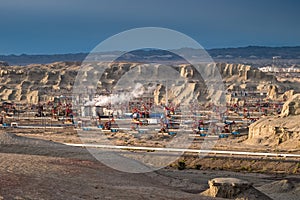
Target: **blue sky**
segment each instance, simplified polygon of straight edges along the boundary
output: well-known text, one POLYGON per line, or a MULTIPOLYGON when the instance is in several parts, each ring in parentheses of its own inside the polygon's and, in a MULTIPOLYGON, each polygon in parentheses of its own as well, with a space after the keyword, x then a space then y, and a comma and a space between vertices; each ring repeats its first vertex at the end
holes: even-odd
POLYGON ((44 54, 89 52, 102 41, 115 34, 129 29, 141 27, 162 27, 176 30, 185 34, 196 40, 205 48, 235 47, 252 45, 269 46, 300 46, 300 1, 296 0, 180 0, 0 0, 0 54, 44 54))

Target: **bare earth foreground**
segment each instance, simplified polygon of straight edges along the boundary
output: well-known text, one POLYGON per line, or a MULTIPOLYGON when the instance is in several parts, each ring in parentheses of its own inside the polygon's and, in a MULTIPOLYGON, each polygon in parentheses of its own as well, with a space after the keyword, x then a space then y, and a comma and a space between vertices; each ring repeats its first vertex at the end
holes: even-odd
POLYGON ((199 195, 208 188, 208 180, 218 177, 233 177, 252 182, 254 187, 274 199, 299 199, 300 195, 300 177, 297 175, 272 175, 253 173, 243 173, 223 171, 191 170, 162 169, 154 172, 142 174, 133 174, 116 171, 104 165, 92 157, 86 149, 67 146, 47 140, 37 139, 26 137, 26 135, 18 136, 1 129, 0 138, 0 199, 218 199, 199 195))

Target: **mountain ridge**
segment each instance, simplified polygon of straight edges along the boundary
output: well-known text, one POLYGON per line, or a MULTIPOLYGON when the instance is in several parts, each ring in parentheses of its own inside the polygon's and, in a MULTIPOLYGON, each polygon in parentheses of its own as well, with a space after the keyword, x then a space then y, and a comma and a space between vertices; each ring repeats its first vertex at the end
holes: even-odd
MULTIPOLYGON (((291 62, 294 64, 300 64, 300 46, 269 47, 265 46, 248 46, 246 47, 241 47, 219 48, 210 49, 206 50, 207 52, 215 61, 220 62, 238 63, 251 64, 255 66, 266 65, 272 63, 274 57, 280 58, 280 60, 293 60, 291 62), (264 62, 256 62, 259 60, 264 62)), ((68 53, 64 54, 42 54, 30 55, 26 54, 16 55, 0 55, 0 61, 6 62, 10 65, 17 65, 40 64, 45 64, 62 61, 68 61, 83 62, 85 58, 90 54, 87 53, 68 53)), ((150 58, 153 59, 153 56, 161 55, 162 51, 167 52, 169 51, 165 50, 145 49, 147 50, 140 50, 134 51, 137 57, 133 57, 125 59, 124 61, 146 60, 150 58)), ((184 53, 191 56, 196 55, 199 50, 195 49, 187 48, 180 48, 182 49, 170 50, 171 51, 180 54, 184 53)), ((110 52, 102 52, 98 54, 105 56, 114 55, 118 55, 121 53, 116 51, 110 52)), ((178 60, 178 56, 174 56, 167 59, 169 61, 174 61, 178 60)), ((163 55, 167 55, 164 52, 163 55)))

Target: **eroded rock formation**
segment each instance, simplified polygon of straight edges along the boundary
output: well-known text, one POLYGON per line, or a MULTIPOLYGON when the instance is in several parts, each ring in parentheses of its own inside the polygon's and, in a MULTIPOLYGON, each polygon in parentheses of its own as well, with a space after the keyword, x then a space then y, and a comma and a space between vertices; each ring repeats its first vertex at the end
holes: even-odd
POLYGON ((269 99, 275 100, 274 99, 278 98, 278 87, 275 85, 270 85, 268 91, 267 95, 269 99))
POLYGON ((79 63, 65 62, 59 62, 46 65, 39 65, 17 66, 6 66, 0 68, 0 96, 2 100, 8 100, 20 102, 36 103, 40 100, 44 100, 61 94, 70 92, 79 67, 79 63))
POLYGON ((250 200, 271 200, 271 198, 256 189, 251 185, 253 184, 239 179, 233 178, 214 178, 216 179, 209 180, 208 185, 209 183, 209 189, 200 194, 205 196, 216 197, 224 198, 229 199, 250 200))
POLYGON ((290 148, 290 149, 295 148, 299 148, 300 144, 300 123, 299 125, 300 117, 300 94, 294 94, 290 99, 286 101, 281 112, 280 116, 271 116, 262 118, 249 126, 248 142, 258 145, 266 145, 271 147, 290 148))
POLYGON ((291 98, 287 100, 283 106, 282 112, 281 112, 280 116, 282 117, 286 117, 294 115, 300 115, 300 94, 296 94, 291 97, 291 98))
MULTIPOLYGON (((187 64, 180 65, 168 66, 185 81, 178 83, 169 94, 168 99, 176 98, 178 102, 200 100, 205 100, 210 99, 216 102, 223 98, 222 94, 229 86, 232 89, 257 89, 259 85, 267 85, 266 83, 273 79, 273 77, 262 72, 247 65, 237 64, 229 64, 217 63, 216 65, 212 64, 208 65, 199 65, 198 68, 187 64)), ((72 88, 81 63, 71 62, 58 62, 56 63, 41 65, 15 66, 0 66, 0 98, 3 100, 9 100, 19 102, 37 103, 38 101, 42 101, 50 99, 54 96, 63 95, 68 95, 72 94, 72 88)), ((122 77, 128 75, 130 71, 143 74, 141 63, 133 63, 117 62, 112 64, 102 63, 106 68, 101 78, 97 71, 92 66, 84 65, 82 80, 88 82, 92 80, 96 80, 97 90, 100 92, 112 90, 118 83, 122 77)), ((157 85, 155 98, 157 99, 157 103, 165 101, 165 88, 162 82, 157 85)), ((157 74, 164 74, 165 65, 158 65, 157 70, 157 74)), ((147 76, 142 81, 147 82, 147 76)))

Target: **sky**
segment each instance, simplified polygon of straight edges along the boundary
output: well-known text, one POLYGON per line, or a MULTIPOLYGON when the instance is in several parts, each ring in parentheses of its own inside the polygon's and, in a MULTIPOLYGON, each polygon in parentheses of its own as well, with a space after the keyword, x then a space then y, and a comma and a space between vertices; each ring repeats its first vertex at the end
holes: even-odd
POLYGON ((195 40, 206 49, 233 47, 240 47, 252 45, 265 46, 300 46, 300 1, 296 0, 0 0, 0 55, 17 54, 56 54, 67 53, 90 52, 100 43, 111 36, 130 29, 144 27, 160 27, 175 30, 187 35, 195 40))

